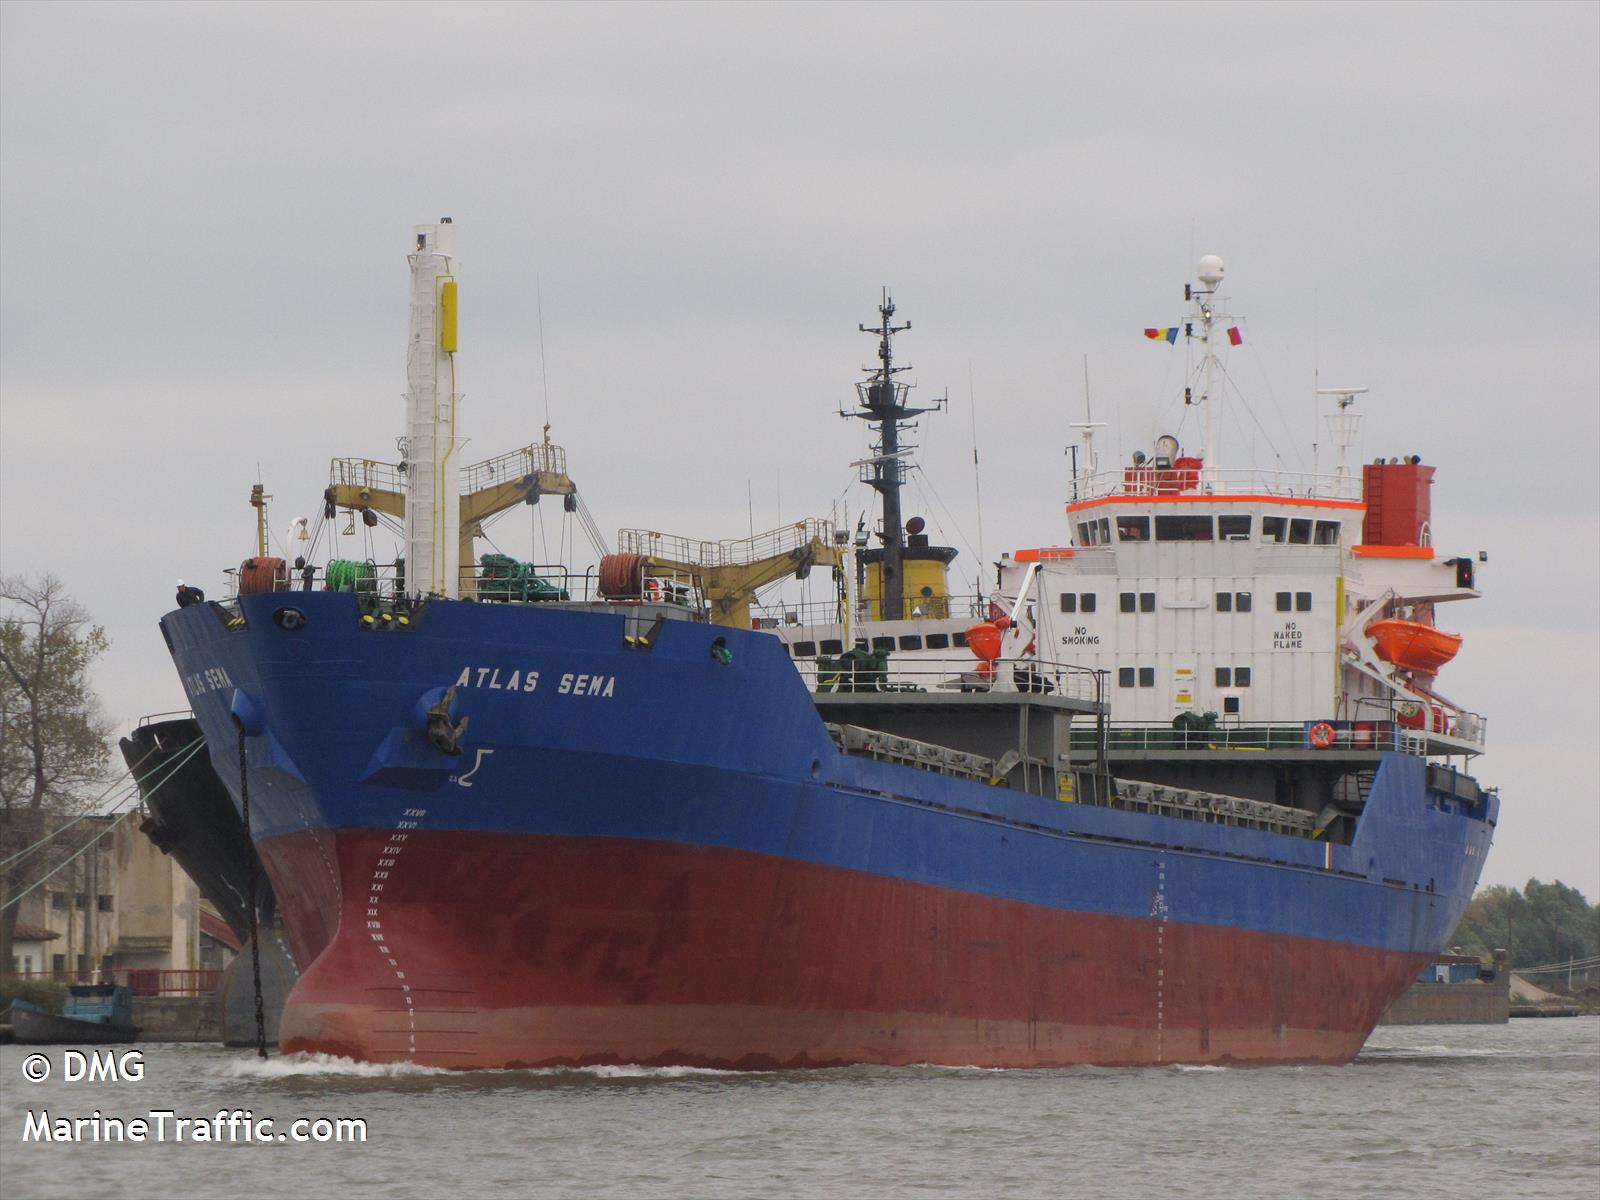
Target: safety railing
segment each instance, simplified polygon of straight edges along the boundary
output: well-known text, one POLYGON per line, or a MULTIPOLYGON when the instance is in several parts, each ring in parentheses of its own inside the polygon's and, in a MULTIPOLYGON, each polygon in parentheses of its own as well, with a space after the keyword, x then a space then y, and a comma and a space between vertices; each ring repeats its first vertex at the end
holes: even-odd
POLYGON ((520 480, 530 475, 541 474, 566 475, 567 467, 564 448, 551 444, 535 443, 462 468, 461 487, 466 494, 474 493, 503 483, 520 480))
POLYGON ((1363 494, 1360 473, 1333 474, 1252 469, 1221 469, 1209 472, 1202 467, 1157 467, 1148 463, 1082 475, 1073 480, 1071 502, 1118 496, 1133 498, 1174 495, 1255 496, 1341 500, 1360 500, 1363 494))
MULTIPOLYGON (((758 627, 768 629, 842 625, 844 618, 844 603, 836 598, 826 600, 778 601, 752 606, 752 613, 758 627)), ((987 598, 975 593, 931 598, 908 597, 905 602, 905 620, 933 622, 947 620, 957 620, 969 623, 983 618, 987 611, 987 598)), ((858 599, 851 623, 860 627, 881 619, 872 612, 873 607, 864 599, 858 599)), ((915 633, 915 627, 909 630, 896 626, 896 633, 915 633)))
POLYGON ((127 986, 135 996, 206 996, 215 992, 222 972, 217 969, 94 968, 81 970, 44 970, 5 973, 5 978, 22 983, 93 984, 113 984, 127 986))
POLYGON ((406 489, 406 475, 399 465, 365 458, 342 458, 332 460, 330 467, 330 484, 336 487, 343 486, 373 491, 402 492, 406 489))
POLYGON ((830 547, 834 545, 834 528, 831 522, 819 519, 806 519, 743 539, 699 540, 638 529, 623 529, 618 532, 618 552, 644 555, 656 559, 714 567, 747 565, 806 547, 815 541, 830 547))
MULTIPOLYGON (((1175 750, 1267 751, 1316 750, 1396 751, 1419 755, 1428 754, 1427 736, 1386 721, 1343 721, 1259 722, 1207 726, 1197 720, 1179 728, 1169 723, 1107 722, 1107 749, 1111 752, 1163 752, 1175 750)), ((1073 749, 1092 750, 1095 733, 1089 730, 1073 730, 1073 749)))
POLYGON ((884 652, 853 650, 837 656, 822 655, 794 659, 797 668, 817 695, 834 694, 891 693, 986 693, 1058 696, 1088 702, 1103 701, 1105 686, 1103 673, 1078 665, 1050 661, 1014 660, 986 663, 968 653, 945 656, 888 654, 884 652))

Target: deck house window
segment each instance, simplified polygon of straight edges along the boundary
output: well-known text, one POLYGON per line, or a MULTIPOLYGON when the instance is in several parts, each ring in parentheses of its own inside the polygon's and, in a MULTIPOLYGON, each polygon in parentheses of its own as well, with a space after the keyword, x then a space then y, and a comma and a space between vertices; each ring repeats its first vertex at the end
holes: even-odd
POLYGON ((1290 531, 1289 540, 1291 544, 1311 544, 1312 522, 1308 519, 1291 519, 1290 524, 1290 531))
POLYGON ((896 647, 895 638, 892 636, 879 636, 873 638, 871 644, 872 651, 893 651, 896 647))
POLYGON ((936 649, 947 649, 950 643, 948 634, 939 633, 926 635, 925 644, 926 648, 931 650, 936 649))
POLYGON ((816 656, 817 646, 815 641, 801 641, 794 644, 793 653, 796 658, 803 658, 812 657, 816 656))
POLYGON ((1121 612, 1126 613, 1132 613, 1136 611, 1136 595, 1132 592, 1122 592, 1119 596, 1119 607, 1121 612))
POLYGON ((1235 593, 1235 611, 1243 613, 1252 611, 1252 593, 1247 591, 1235 593))
POLYGON ((968 647, 968 638, 965 631, 959 631, 951 635, 953 645, 957 647, 968 647))
POLYGON ((1282 542, 1286 540, 1288 529, 1288 522, 1286 518, 1279 516, 1265 516, 1262 522, 1262 541, 1267 542, 1282 542))
POLYGON ((1322 545, 1335 545, 1339 544, 1340 528, 1340 523, 1336 521, 1317 521, 1315 525, 1315 544, 1322 545))
POLYGON ((916 651, 922 649, 922 638, 918 635, 903 635, 898 640, 899 644, 898 648, 902 651, 916 651))
POLYGON ((1242 688, 1251 686, 1251 668, 1247 667, 1236 667, 1233 673, 1234 677, 1233 682, 1235 687, 1242 688))
POLYGON ((1082 613, 1092 613, 1096 611, 1097 607, 1096 593, 1082 593, 1079 598, 1079 608, 1082 613))
POLYGON ((1209 515, 1163 515, 1155 517, 1155 532, 1157 541, 1213 541, 1213 518, 1209 515))
POLYGON ((1060 596, 1060 611, 1064 613, 1075 613, 1077 610, 1077 595, 1074 593, 1062 593, 1060 596))
POLYGON ((1139 595, 1139 608, 1141 612, 1149 613, 1155 611, 1155 594, 1152 592, 1141 592, 1139 595))
POLYGON ((1153 688, 1155 685, 1155 667, 1141 667, 1138 671, 1139 688, 1153 688))
POLYGON ((1312 611, 1312 593, 1308 592, 1297 592, 1295 598, 1295 607, 1297 611, 1304 612, 1312 611))
POLYGON ((1220 592, 1215 594, 1215 607, 1217 612, 1222 613, 1227 613, 1233 611, 1233 594, 1229 592, 1220 592))
POLYGON ((1217 529, 1219 540, 1248 540, 1251 532, 1252 517, 1248 515, 1219 515, 1217 519, 1217 529))
POLYGON ((1136 541, 1141 542, 1150 540, 1150 519, 1146 516, 1120 516, 1117 520, 1118 537, 1121 541, 1130 542, 1136 541))
POLYGON ((1227 687, 1231 685, 1232 671, 1230 667, 1216 667, 1214 673, 1215 685, 1219 687, 1227 687))
POLYGON ((824 655, 838 655, 843 653, 843 644, 841 639, 824 639, 821 643, 821 650, 824 655))
POLYGON ((1136 678, 1136 672, 1134 667, 1123 667, 1118 669, 1118 687, 1131 688, 1135 686, 1136 678))
POLYGON ((1275 597, 1276 603, 1276 610, 1282 612, 1287 612, 1292 610, 1292 593, 1286 592, 1277 592, 1275 597))
POLYGON ((1223 712, 1225 716, 1235 716, 1241 713, 1240 697, 1236 696, 1225 696, 1223 699, 1223 712))

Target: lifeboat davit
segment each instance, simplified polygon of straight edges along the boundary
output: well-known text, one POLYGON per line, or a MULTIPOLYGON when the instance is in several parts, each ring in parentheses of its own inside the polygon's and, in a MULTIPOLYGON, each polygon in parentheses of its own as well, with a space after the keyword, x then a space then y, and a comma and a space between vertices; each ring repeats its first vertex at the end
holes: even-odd
POLYGON ((1456 655, 1463 640, 1461 635, 1447 633, 1423 623, 1398 619, 1388 619, 1369 624, 1366 631, 1372 637, 1378 657, 1404 668, 1433 675, 1456 655))

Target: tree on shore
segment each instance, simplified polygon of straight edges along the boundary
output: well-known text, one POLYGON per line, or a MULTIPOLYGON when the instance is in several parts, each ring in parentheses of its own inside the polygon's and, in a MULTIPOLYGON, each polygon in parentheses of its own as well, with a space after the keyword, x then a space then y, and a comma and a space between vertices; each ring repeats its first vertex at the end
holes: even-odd
POLYGON ((1521 891, 1498 885, 1480 890, 1471 900, 1449 944, 1459 945, 1464 953, 1486 956, 1495 948, 1506 948, 1510 966, 1518 968, 1600 956, 1600 905, 1591 905, 1579 891, 1560 882, 1544 883, 1534 878, 1521 891))
POLYGON ((111 727, 102 715, 88 676, 91 666, 110 644, 104 630, 69 596, 60 580, 48 573, 40 578, 6 577, 0 580, 0 863, 0 972, 12 970, 12 948, 20 905, 9 903, 82 845, 82 839, 65 835, 27 854, 21 853, 91 806, 106 783, 111 727))

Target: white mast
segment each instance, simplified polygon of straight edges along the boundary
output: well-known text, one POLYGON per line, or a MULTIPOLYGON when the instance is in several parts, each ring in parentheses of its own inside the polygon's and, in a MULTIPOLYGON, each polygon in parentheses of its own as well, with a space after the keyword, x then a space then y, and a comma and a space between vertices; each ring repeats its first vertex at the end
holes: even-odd
POLYGON ((407 481, 405 524, 406 586, 410 594, 459 597, 459 465, 456 420, 460 397, 456 375, 457 314, 453 226, 448 217, 437 224, 414 226, 412 251, 408 256, 412 276, 407 373, 407 435, 404 455, 407 481))
POLYGON ((1337 396, 1337 411, 1324 417, 1338 452, 1336 471, 1336 495, 1344 495, 1350 474, 1347 462, 1348 449, 1355 442, 1362 415, 1352 410, 1356 397, 1367 393, 1369 389, 1365 387, 1319 388, 1315 391, 1318 396, 1337 396))
POLYGON ((1204 440, 1200 455, 1202 462, 1202 486, 1204 491, 1215 491, 1218 476, 1218 445, 1221 396, 1217 392, 1216 382, 1218 363, 1212 341, 1215 322, 1225 315, 1217 307, 1216 292, 1226 272, 1221 257, 1208 255, 1200 259, 1197 269, 1197 276, 1202 286, 1193 293, 1202 354, 1200 403, 1204 424, 1204 440))

